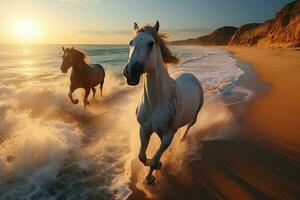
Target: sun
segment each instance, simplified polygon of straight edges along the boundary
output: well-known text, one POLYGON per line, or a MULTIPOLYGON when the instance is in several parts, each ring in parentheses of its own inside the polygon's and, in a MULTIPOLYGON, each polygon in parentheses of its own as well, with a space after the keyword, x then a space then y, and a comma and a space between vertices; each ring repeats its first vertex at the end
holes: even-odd
POLYGON ((20 39, 24 41, 28 41, 33 39, 37 36, 38 32, 38 29, 36 25, 32 20, 28 19, 23 19, 18 21, 17 21, 15 29, 16 34, 16 38, 17 36, 19 40, 20 39))

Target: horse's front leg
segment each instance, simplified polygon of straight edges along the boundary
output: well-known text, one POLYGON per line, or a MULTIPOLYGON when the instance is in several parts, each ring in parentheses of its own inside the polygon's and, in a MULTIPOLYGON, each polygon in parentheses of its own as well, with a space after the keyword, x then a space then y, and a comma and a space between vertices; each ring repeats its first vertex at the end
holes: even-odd
POLYGON ((148 184, 150 184, 154 182, 155 181, 155 177, 152 174, 155 169, 160 169, 161 165, 160 160, 163 154, 168 148, 170 145, 172 141, 174 136, 174 132, 170 132, 162 136, 161 140, 161 144, 159 148, 153 157, 150 162, 150 170, 146 178, 148 184))
POLYGON ((79 100, 78 102, 78 99, 76 99, 74 100, 72 95, 73 93, 77 88, 75 88, 71 83, 68 96, 73 104, 78 104, 79 100))
POLYGON ((88 97, 90 93, 90 88, 85 88, 84 102, 84 107, 85 107, 89 104, 88 97))
POLYGON ((149 143, 150 137, 153 132, 145 129, 144 127, 140 126, 140 142, 141 142, 139 155, 139 159, 145 166, 149 166, 149 160, 147 159, 146 152, 147 148, 149 143))

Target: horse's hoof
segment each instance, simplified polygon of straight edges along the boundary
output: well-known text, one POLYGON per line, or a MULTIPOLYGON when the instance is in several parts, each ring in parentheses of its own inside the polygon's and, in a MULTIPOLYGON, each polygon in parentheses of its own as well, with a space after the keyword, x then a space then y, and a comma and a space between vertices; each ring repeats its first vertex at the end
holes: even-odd
POLYGON ((149 185, 154 183, 156 179, 155 176, 151 175, 149 176, 147 176, 146 179, 147 184, 149 184, 149 185))

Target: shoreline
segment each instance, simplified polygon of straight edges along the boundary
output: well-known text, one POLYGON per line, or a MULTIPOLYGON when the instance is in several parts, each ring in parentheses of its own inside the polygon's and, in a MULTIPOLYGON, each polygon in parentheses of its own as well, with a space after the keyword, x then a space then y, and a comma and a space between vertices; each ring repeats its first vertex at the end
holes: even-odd
POLYGON ((282 150, 295 155, 299 154, 300 150, 297 148, 300 144, 300 135, 298 135, 300 128, 300 123, 296 121, 299 118, 300 108, 298 104, 300 101, 300 95, 295 91, 300 91, 300 51, 295 49, 272 49, 253 47, 239 47, 223 46, 218 48, 228 51, 237 59, 250 64, 256 72, 258 76, 258 81, 266 83, 267 87, 263 95, 259 95, 249 103, 249 112, 245 115, 245 128, 250 130, 250 131, 258 133, 255 137, 258 137, 265 142, 276 146, 282 150))
MULTIPOLYGON (((272 92, 273 85, 261 78, 261 74, 257 71, 255 63, 249 59, 245 59, 238 54, 240 49, 236 48, 226 49, 229 47, 213 47, 225 50, 230 52, 237 61, 237 64, 245 73, 238 79, 237 86, 241 87, 245 87, 253 91, 253 96, 247 101, 227 106, 231 110, 240 127, 237 133, 242 137, 231 140, 212 140, 204 141, 201 150, 197 153, 201 154, 201 160, 188 164, 185 169, 183 181, 176 177, 166 169, 162 169, 163 176, 166 180, 161 184, 160 189, 154 188, 158 186, 146 187, 147 193, 157 193, 155 197, 150 197, 145 192, 136 187, 138 176, 132 176, 130 186, 132 193, 128 199, 180 199, 188 197, 190 199, 212 199, 223 197, 231 199, 238 199, 242 197, 246 199, 274 197, 285 197, 285 199, 295 199, 297 189, 298 185, 293 182, 293 177, 300 177, 298 165, 298 160, 288 158, 296 158, 285 149, 278 148, 272 145, 278 144, 273 137, 268 140, 262 135, 258 135, 262 133, 257 125, 252 125, 249 119, 254 111, 253 105, 257 101, 264 98, 272 92), (286 165, 286 169, 281 169, 281 165, 286 165), (264 180, 258 180, 260 176, 264 177, 264 180), (275 172, 270 171, 271 167, 275 172), (286 195, 291 192, 293 195, 286 195), (231 168, 235 169, 233 172, 231 168)), ((133 171, 138 174, 139 163, 136 158, 132 163, 133 171)), ((230 95, 234 98, 241 98, 234 95, 230 95)), ((169 168, 171 166, 165 166, 165 168, 169 168)))

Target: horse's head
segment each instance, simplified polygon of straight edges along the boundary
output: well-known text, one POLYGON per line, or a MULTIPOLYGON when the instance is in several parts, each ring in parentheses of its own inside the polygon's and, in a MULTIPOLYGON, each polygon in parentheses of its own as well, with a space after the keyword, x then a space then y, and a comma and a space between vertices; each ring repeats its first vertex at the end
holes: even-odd
POLYGON ((62 63, 61 68, 60 68, 63 73, 67 73, 68 70, 71 66, 72 68, 72 54, 73 46, 70 50, 70 48, 66 48, 62 47, 63 53, 62 59, 62 63))
POLYGON ((134 38, 129 43, 130 47, 128 64, 124 67, 124 75, 127 79, 127 83, 130 85, 136 85, 139 83, 140 77, 143 73, 149 73, 154 70, 153 67, 154 67, 153 63, 155 59, 154 58, 157 47, 155 36, 158 32, 159 28, 159 24, 158 20, 153 27, 149 26, 146 26, 140 29, 137 23, 134 23, 134 30, 136 34, 134 38))

